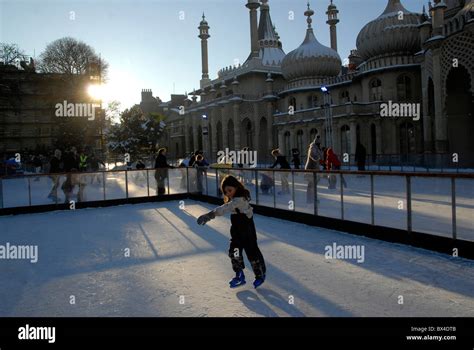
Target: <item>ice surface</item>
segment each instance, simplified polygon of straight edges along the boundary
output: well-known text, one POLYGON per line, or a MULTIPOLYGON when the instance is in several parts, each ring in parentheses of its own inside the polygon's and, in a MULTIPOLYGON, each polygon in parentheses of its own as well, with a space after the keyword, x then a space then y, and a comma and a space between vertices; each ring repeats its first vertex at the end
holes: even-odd
POLYGON ((267 263, 267 282, 258 290, 251 286, 254 274, 246 268, 247 285, 234 290, 228 288, 228 281, 233 274, 227 254, 230 222, 226 217, 217 218, 204 227, 195 223, 197 216, 214 208, 208 204, 187 200, 183 211, 178 201, 0 217, 0 243, 38 245, 39 259, 36 264, 17 260, 0 260, 0 316, 410 316, 474 316, 474 262, 420 249, 256 215, 255 219, 260 246, 267 263), (334 243, 341 245, 361 245, 365 247, 365 261, 325 259, 325 247, 334 243), (71 296, 75 297, 76 304, 70 305, 71 296), (126 257, 126 248, 130 249, 130 257, 126 257), (403 304, 399 304, 399 296, 403 296, 403 304))

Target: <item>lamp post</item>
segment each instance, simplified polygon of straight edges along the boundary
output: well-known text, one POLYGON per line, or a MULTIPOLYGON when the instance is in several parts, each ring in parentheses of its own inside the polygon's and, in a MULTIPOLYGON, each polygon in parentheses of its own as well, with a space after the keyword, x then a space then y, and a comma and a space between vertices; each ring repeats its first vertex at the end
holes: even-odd
POLYGON ((203 112, 202 116, 203 122, 202 126, 203 146, 203 151, 207 152, 208 150, 208 146, 210 145, 209 138, 210 137, 209 132, 209 119, 207 114, 203 112))
POLYGON ((329 147, 333 148, 333 122, 332 117, 331 96, 329 90, 326 86, 321 86, 321 88, 320 88, 323 93, 324 106, 325 124, 326 146, 329 147))

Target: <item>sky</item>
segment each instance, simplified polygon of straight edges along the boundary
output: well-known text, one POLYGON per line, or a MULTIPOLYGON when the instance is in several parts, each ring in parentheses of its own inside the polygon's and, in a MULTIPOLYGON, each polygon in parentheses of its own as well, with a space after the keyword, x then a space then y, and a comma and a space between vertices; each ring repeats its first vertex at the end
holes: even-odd
MULTIPOLYGON (((15 43, 28 55, 38 57, 48 44, 57 39, 68 36, 81 40, 93 47, 110 65, 105 100, 120 100, 122 109, 140 102, 142 89, 153 89, 153 95, 167 101, 172 93, 181 94, 198 88, 201 77, 201 47, 197 29, 204 11, 210 27, 209 52, 209 70, 211 79, 216 78, 218 69, 232 65, 237 60, 243 64, 250 51, 249 16, 245 0, 75 0, 0 0, 0 42, 15 43)), ((338 39, 338 51, 343 61, 355 47, 357 35, 364 25, 382 13, 388 0, 333 0, 339 10, 338 39)), ((307 0, 269 0, 270 12, 286 53, 296 49, 304 39, 306 27, 305 12, 307 0)), ((313 26, 317 38, 322 44, 330 46, 326 11, 330 0, 310 0, 311 7, 315 12, 313 26)), ((405 7, 412 12, 421 12, 424 0, 401 0, 405 7)))

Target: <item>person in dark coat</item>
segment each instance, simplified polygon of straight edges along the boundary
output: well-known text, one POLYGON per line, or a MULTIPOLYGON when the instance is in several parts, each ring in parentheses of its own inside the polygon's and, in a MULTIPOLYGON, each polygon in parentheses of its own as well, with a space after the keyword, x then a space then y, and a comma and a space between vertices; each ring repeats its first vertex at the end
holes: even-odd
POLYGON ((205 178, 206 176, 207 178, 207 168, 209 164, 205 158, 204 159, 203 151, 198 151, 198 152, 195 156, 195 161, 193 166, 198 169, 197 170, 197 188, 198 192, 204 192, 204 187, 203 182, 205 178))
POLYGON ((166 152, 166 148, 160 148, 155 162, 155 178, 157 182, 157 195, 161 195, 165 194, 165 181, 168 177, 168 169, 173 167, 167 163, 166 152))
POLYGON ((355 161, 357 162, 357 166, 359 171, 365 171, 366 157, 366 150, 362 143, 359 141, 357 144, 356 148, 355 157, 355 161))
MULTIPOLYGON (((287 160, 285 156, 280 153, 279 149, 274 149, 271 153, 275 160, 273 164, 270 168, 275 168, 278 164, 280 167, 280 169, 291 169, 291 167, 287 160)), ((281 179, 282 191, 278 192, 278 194, 288 194, 290 193, 288 180, 288 173, 286 172, 281 172, 281 179)))
POLYGON ((230 288, 236 288, 246 283, 244 272, 245 266, 243 256, 243 252, 245 252, 255 275, 254 287, 257 288, 266 280, 266 267, 264 257, 258 246, 257 239, 257 234, 253 217, 253 209, 250 203, 250 193, 238 179, 231 175, 227 175, 221 183, 221 191, 224 195, 224 205, 220 206, 209 212, 200 216, 197 220, 198 225, 204 225, 209 221, 216 218, 216 216, 222 216, 229 213, 231 214, 231 226, 230 233, 231 237, 228 256, 230 257, 232 268, 236 275, 229 282, 230 288))
POLYGON ((63 170, 66 172, 71 172, 72 169, 79 169, 79 158, 77 154, 77 151, 75 147, 71 147, 71 149, 65 153, 63 160, 63 170))
POLYGON ((297 148, 293 148, 292 151, 292 163, 294 164, 294 168, 296 169, 300 169, 301 164, 300 157, 300 152, 297 148))
POLYGON ((138 160, 136 164, 136 169, 138 170, 142 170, 146 168, 146 167, 142 160, 138 160))
POLYGON ((62 171, 61 166, 61 159, 62 155, 60 150, 56 149, 53 156, 50 161, 50 171, 49 169, 50 175, 51 173, 50 178, 53 182, 53 186, 48 196, 48 198, 56 202, 57 200, 57 189, 59 185, 59 175, 55 175, 61 172, 62 171))

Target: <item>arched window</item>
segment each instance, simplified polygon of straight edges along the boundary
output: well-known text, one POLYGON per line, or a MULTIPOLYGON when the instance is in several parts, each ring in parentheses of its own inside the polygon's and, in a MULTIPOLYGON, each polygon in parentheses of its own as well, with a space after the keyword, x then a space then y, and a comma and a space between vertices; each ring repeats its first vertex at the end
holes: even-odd
POLYGON ((411 80, 409 76, 404 75, 397 77, 397 93, 398 101, 403 101, 410 100, 412 97, 412 93, 411 80))
POLYGON ((248 119, 247 118, 244 122, 245 138, 246 147, 254 148, 253 147, 253 135, 252 124, 250 120, 248 119))
POLYGON ((317 95, 309 95, 307 99, 307 104, 308 108, 314 108, 318 106, 318 99, 317 95))
POLYGON ((297 133, 296 147, 301 153, 306 146, 303 143, 303 137, 304 133, 303 130, 298 130, 297 133))
POLYGON ((416 146, 415 129, 413 124, 409 122, 403 122, 400 126, 400 153, 403 155, 412 154, 416 152, 416 146))
POLYGON ((296 98, 294 97, 290 97, 289 99, 289 103, 288 105, 289 107, 292 106, 294 111, 296 111, 297 107, 296 102, 296 98))
POLYGON ((370 82, 370 101, 381 101, 383 100, 382 91, 382 83, 380 79, 375 79, 370 82))
POLYGON ((341 154, 346 153, 350 154, 350 148, 351 144, 350 135, 350 127, 347 125, 343 125, 341 128, 341 154))
POLYGON ((291 152, 290 136, 290 132, 288 131, 287 130, 284 134, 284 149, 285 155, 289 155, 290 150, 291 152))
POLYGON ((340 93, 340 101, 341 103, 345 103, 350 102, 350 98, 349 91, 345 90, 340 93))

